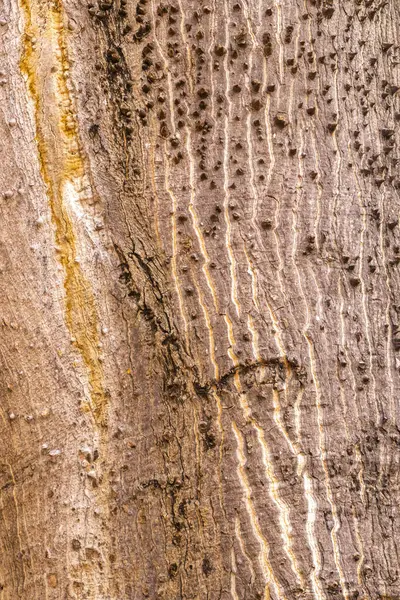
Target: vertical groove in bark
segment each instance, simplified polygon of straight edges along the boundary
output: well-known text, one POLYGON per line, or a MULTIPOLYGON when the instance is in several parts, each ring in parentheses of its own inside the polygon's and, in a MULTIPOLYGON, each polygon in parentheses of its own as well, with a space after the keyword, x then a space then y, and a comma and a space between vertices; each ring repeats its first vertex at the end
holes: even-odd
POLYGON ((0 240, 1 393, 0 450, 0 598, 118 600, 122 598, 254 600, 393 598, 400 596, 398 551, 399 383, 399 168, 399 7, 395 0, 209 0, 93 0, 83 7, 72 0, 24 0, 4 6, 4 71, 0 75, 0 132, 4 140, 0 240))
POLYGON ((71 84, 69 77, 70 65, 68 60, 62 10, 60 2, 38 3, 22 0, 21 5, 23 10, 24 26, 21 71, 26 77, 35 109, 36 134, 38 151, 43 179, 47 187, 52 216, 55 225, 57 250, 65 273, 64 285, 66 296, 66 320, 72 337, 85 363, 88 372, 91 400, 86 409, 92 410, 99 424, 104 424, 106 413, 106 396, 104 390, 102 369, 98 354, 98 319, 93 294, 80 266, 74 227, 69 212, 74 210, 74 204, 89 199, 93 194, 82 151, 73 99, 70 92, 71 84))

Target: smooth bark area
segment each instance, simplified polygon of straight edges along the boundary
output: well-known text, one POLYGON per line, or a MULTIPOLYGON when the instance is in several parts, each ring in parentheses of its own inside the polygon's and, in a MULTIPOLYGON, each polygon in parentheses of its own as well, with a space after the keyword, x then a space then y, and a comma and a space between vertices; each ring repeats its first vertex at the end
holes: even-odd
POLYGON ((0 600, 186 600, 399 599, 400 395, 399 166, 400 6, 397 0, 162 0, 5 0, 0 9, 0 417, 0 600))

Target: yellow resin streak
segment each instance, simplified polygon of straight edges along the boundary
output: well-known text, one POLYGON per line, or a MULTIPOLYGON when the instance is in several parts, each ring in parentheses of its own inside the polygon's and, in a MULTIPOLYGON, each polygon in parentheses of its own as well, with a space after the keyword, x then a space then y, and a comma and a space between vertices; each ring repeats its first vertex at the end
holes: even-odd
POLYGON ((106 419, 106 396, 103 383, 103 372, 98 350, 98 320, 93 293, 78 261, 77 244, 73 224, 66 201, 67 196, 72 194, 75 202, 82 198, 82 189, 88 189, 87 170, 81 148, 77 120, 70 91, 69 68, 61 2, 57 0, 20 0, 24 21, 23 48, 20 67, 26 79, 34 105, 37 144, 42 176, 47 187, 52 217, 56 233, 56 242, 60 255, 60 261, 64 270, 64 284, 66 300, 66 320, 70 333, 87 369, 91 396, 90 404, 85 409, 91 409, 98 424, 104 424, 106 419))

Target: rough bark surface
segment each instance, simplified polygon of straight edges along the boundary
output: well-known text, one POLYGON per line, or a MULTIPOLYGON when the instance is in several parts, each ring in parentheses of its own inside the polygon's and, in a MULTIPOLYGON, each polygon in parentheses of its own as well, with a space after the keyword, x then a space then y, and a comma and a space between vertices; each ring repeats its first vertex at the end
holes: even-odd
POLYGON ((80 600, 205 599, 214 600, 399 598, 400 336, 399 142, 400 4, 395 0, 141 0, 4 0, 0 10, 0 148, 1 152, 0 245, 0 600, 80 600))

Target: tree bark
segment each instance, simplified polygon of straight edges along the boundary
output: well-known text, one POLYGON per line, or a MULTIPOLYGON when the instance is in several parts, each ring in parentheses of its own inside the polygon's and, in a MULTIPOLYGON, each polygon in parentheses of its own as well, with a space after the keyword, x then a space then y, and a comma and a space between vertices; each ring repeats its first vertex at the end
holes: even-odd
POLYGON ((92 0, 87 5, 70 0, 5 0, 0 11, 1 60, 0 337, 0 600, 118 600, 399 599, 400 330, 399 325, 399 129, 400 5, 394 0, 92 0))

